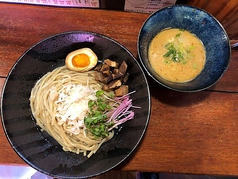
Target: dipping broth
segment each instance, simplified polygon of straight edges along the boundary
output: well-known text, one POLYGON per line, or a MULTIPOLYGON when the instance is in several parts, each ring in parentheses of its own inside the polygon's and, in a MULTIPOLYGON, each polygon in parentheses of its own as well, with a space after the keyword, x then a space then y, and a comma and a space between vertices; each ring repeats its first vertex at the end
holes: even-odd
POLYGON ((185 30, 177 29, 166 29, 157 34, 152 40, 150 44, 148 53, 149 61, 152 67, 158 75, 167 80, 173 82, 181 83, 190 81, 200 74, 204 67, 206 58, 206 52, 203 44, 200 39, 193 34, 185 30))

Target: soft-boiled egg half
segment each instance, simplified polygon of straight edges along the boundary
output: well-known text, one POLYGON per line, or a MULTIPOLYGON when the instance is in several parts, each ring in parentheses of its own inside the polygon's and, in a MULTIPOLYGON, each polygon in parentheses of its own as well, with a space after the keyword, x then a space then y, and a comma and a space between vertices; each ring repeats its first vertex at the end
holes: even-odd
POLYGON ((94 52, 89 48, 83 48, 73 51, 66 56, 65 63, 68 69, 75 71, 83 72, 88 71, 95 67, 98 61, 98 58, 94 52))

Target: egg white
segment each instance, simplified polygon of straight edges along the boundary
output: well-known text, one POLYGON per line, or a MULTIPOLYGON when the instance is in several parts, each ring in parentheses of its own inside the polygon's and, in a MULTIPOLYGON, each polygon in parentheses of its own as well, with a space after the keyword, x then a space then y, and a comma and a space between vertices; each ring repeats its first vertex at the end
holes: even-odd
POLYGON ((73 51, 66 56, 65 63, 68 69, 75 71, 82 72, 88 71, 95 67, 98 61, 98 58, 94 52, 89 48, 84 48, 80 49, 73 51), (76 67, 73 65, 72 60, 75 55, 81 54, 83 53, 89 56, 90 61, 89 65, 86 67, 81 68, 77 67, 76 67))

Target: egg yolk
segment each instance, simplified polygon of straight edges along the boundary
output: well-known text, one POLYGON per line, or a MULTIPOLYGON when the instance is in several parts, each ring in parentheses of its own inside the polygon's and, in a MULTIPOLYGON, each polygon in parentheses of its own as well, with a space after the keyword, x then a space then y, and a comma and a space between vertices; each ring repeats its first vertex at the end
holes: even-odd
POLYGON ((78 54, 76 55, 72 58, 72 62, 73 66, 80 68, 87 67, 90 63, 90 59, 88 55, 83 53, 82 54, 78 54))

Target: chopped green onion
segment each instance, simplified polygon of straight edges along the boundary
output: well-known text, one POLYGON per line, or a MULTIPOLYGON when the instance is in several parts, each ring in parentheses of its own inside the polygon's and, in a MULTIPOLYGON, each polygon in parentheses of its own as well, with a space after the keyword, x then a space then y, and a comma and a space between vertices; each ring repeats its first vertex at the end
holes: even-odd
POLYGON ((165 48, 167 51, 163 56, 165 59, 165 63, 169 63, 168 59, 173 61, 174 62, 178 62, 184 64, 186 64, 187 60, 187 58, 191 52, 194 48, 194 46, 190 46, 187 50, 186 48, 181 41, 181 33, 177 33, 179 34, 176 34, 173 41, 166 44, 165 47, 165 48))
POLYGON ((103 138, 108 136, 110 131, 111 130, 121 124, 133 118, 134 116, 134 112, 128 110, 132 107, 132 101, 133 100, 129 99, 129 94, 124 96, 120 98, 110 98, 108 97, 113 95, 108 94, 102 90, 100 90, 95 93, 97 98, 96 100, 90 100, 88 103, 89 110, 89 114, 84 119, 84 123, 87 129, 91 134, 97 138, 103 138), (112 110, 111 107, 110 102, 114 102, 115 104, 119 105, 118 107, 112 110))

